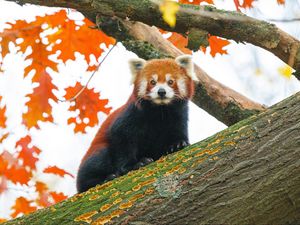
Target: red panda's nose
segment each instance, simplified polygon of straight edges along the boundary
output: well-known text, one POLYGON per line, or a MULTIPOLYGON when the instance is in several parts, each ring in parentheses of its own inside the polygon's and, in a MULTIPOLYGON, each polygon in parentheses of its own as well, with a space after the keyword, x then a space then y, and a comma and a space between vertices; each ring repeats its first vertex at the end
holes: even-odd
POLYGON ((161 88, 158 89, 158 94, 161 98, 165 97, 166 93, 165 89, 161 88))

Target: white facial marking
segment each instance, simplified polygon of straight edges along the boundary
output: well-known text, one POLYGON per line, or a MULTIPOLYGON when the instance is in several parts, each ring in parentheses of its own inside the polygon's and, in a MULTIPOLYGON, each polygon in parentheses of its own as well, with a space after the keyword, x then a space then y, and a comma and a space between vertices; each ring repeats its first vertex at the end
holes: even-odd
POLYGON ((138 96, 144 96, 146 94, 147 86, 148 83, 146 79, 142 79, 140 83, 139 82, 138 92, 138 96))
POLYGON ((152 79, 156 81, 157 83, 158 79, 158 75, 157 74, 153 74, 155 75, 152 75, 152 79))
POLYGON ((166 79, 167 83, 170 79, 171 81, 172 75, 170 74, 166 74, 165 78, 166 76, 166 79))
POLYGON ((181 96, 186 96, 187 94, 187 90, 186 83, 184 79, 185 78, 181 78, 177 80, 177 84, 179 92, 181 96))
POLYGON ((165 82, 166 83, 157 83, 157 85, 151 89, 149 95, 154 103, 159 104, 167 104, 171 102, 175 94, 173 89, 165 82), (164 89, 166 92, 165 98, 162 99, 158 94, 158 90, 161 88, 164 89))

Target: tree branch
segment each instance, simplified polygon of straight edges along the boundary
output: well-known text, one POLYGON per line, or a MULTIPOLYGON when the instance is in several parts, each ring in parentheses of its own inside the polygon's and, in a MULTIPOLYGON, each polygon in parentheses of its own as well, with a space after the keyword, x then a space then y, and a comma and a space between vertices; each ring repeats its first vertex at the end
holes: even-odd
POLYGON ((2 225, 18 224, 27 225, 40 225, 65 224, 63 225, 90 224, 169 224, 279 224, 298 224, 300 220, 300 167, 299 154, 300 138, 299 134, 300 128, 300 92, 260 114, 249 118, 207 139, 176 153, 168 155, 145 167, 97 187, 91 189, 85 193, 78 194, 61 203, 8 222, 2 225))
POLYGON ((47 6, 66 7, 76 9, 84 14, 87 18, 94 18, 97 14, 103 16, 116 16, 123 19, 129 18, 130 20, 142 22, 149 25, 154 25, 163 29, 178 32, 186 35, 192 29, 198 29, 207 31, 211 34, 234 40, 237 42, 247 42, 263 48, 271 52, 288 64, 296 70, 295 76, 300 80, 300 42, 288 34, 276 27, 275 25, 246 16, 238 12, 219 10, 210 6, 203 7, 187 5, 182 5, 177 15, 177 22, 175 28, 170 28, 163 20, 157 4, 154 3, 150 0, 85 0, 67 1, 63 0, 57 1, 29 0, 7 0, 23 4, 28 3, 47 6))
MULTIPOLYGON (((200 82, 196 83, 196 90, 193 102, 201 108, 222 122, 229 126, 248 117, 249 116, 257 113, 265 109, 264 107, 220 83, 212 78, 205 72, 199 66, 195 65, 195 72, 200 82)), ((153 45, 157 49, 164 54, 174 58, 183 54, 183 53, 170 42, 162 37, 159 31, 154 27, 150 27, 147 25, 139 22, 121 21, 126 28, 126 31, 136 40, 144 41, 153 45)), ((110 31, 115 29, 106 27, 106 33, 109 32, 114 36, 110 31)))

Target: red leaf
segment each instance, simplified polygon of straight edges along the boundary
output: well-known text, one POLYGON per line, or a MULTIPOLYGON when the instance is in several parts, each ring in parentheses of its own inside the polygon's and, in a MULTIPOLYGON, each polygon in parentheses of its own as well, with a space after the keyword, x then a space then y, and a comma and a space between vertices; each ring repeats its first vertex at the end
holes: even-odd
POLYGON ((36 169, 36 163, 38 160, 38 158, 33 155, 39 155, 41 151, 41 150, 34 146, 30 148, 29 148, 28 144, 29 145, 31 141, 31 137, 27 135, 26 137, 22 138, 16 143, 16 147, 20 146, 22 148, 18 155, 18 158, 23 159, 23 164, 24 166, 28 166, 32 169, 36 169))
MULTIPOLYGON (((6 106, 5 106, 1 108, 0 109, 0 127, 6 128, 4 127, 6 127, 5 123, 6 125, 6 119, 5 114, 6 110, 6 106)), ((0 98, 0 102, 1 104, 2 97, 1 95, 0 98)))
POLYGON ((27 185, 32 176, 32 172, 31 171, 27 171, 26 168, 13 165, 13 166, 7 169, 5 173, 5 176, 12 182, 16 184, 16 183, 25 184, 27 185))
POLYGON ((68 175, 74 178, 75 177, 71 174, 62 169, 61 169, 56 166, 50 166, 43 170, 44 173, 51 173, 59 176, 64 177, 64 175, 68 175))
MULTIPOLYGON (((85 133, 85 127, 90 126, 92 127, 98 124, 98 119, 97 112, 101 111, 107 114, 110 112, 111 108, 106 108, 108 101, 107 99, 100 99, 100 94, 94 92, 94 89, 90 89, 86 88, 74 101, 75 104, 70 106, 70 110, 75 112, 79 110, 79 114, 75 118, 71 118, 68 120, 68 124, 75 123, 75 132, 81 132, 85 133), (85 118, 89 119, 85 122, 85 118)), ((66 89, 66 94, 64 97, 67 99, 71 99, 81 90, 83 86, 78 82, 74 87, 70 87, 66 89)))
POLYGON ((216 54, 219 53, 222 55, 223 54, 227 54, 227 50, 222 49, 229 44, 231 43, 228 40, 222 39, 216 36, 210 36, 208 40, 210 45, 211 50, 210 53, 214 58, 216 54))
POLYGON ((37 208, 35 206, 31 206, 32 201, 30 201, 23 197, 16 198, 15 205, 11 208, 15 211, 10 215, 14 218, 20 214, 28 214, 36 210, 37 208))
POLYGON ((87 19, 83 19, 84 25, 78 26, 74 21, 67 18, 65 10, 65 17, 61 21, 61 23, 56 32, 48 37, 50 43, 54 45, 52 51, 54 53, 60 51, 58 58, 65 62, 70 59, 75 61, 75 57, 74 53, 78 52, 84 55, 86 60, 89 65, 90 62, 90 55, 93 54, 97 59, 103 51, 99 45, 103 43, 107 45, 115 43, 115 40, 97 29, 92 29, 95 25, 87 19), (58 44, 57 40, 61 40, 58 44))
POLYGON ((175 32, 173 32, 171 36, 167 39, 183 52, 187 54, 191 54, 193 52, 190 49, 186 48, 186 47, 188 43, 188 39, 183 36, 182 35, 175 32))
POLYGON ((42 193, 48 190, 48 189, 47 185, 43 182, 37 181, 35 185, 36 191, 41 194, 42 193))
POLYGON ((241 3, 240 5, 240 1, 238 0, 233 0, 236 7, 236 10, 239 11, 240 11, 240 8, 250 8, 254 6, 252 5, 254 1, 255 0, 244 0, 242 5, 241 3))
POLYGON ((37 121, 47 121, 51 122, 53 121, 52 112, 52 108, 49 102, 49 99, 53 99, 55 102, 57 99, 55 95, 54 95, 52 91, 56 88, 51 81, 52 79, 49 74, 45 74, 34 80, 35 82, 39 82, 39 86, 35 88, 34 89, 32 94, 26 95, 31 98, 30 99, 26 104, 28 107, 28 111, 24 114, 23 115, 23 123, 29 128, 34 127, 38 127, 37 121), (44 114, 47 114, 47 117, 44 116, 44 114))
POLYGON ((0 194, 7 190, 7 178, 4 176, 0 176, 0 194))
POLYGON ((54 192, 50 192, 50 194, 52 197, 55 203, 55 204, 64 200, 67 199, 67 195, 66 197, 61 191, 60 193, 54 192))

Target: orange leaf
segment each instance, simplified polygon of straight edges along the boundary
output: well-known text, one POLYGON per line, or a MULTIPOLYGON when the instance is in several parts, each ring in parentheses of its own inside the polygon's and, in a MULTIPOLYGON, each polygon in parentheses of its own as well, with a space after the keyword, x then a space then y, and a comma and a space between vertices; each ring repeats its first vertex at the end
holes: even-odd
POLYGON ((38 158, 34 156, 37 155, 39 155, 41 151, 41 150, 34 146, 30 148, 28 145, 29 145, 31 141, 31 137, 27 135, 26 137, 22 138, 16 143, 16 147, 20 146, 22 148, 18 155, 18 158, 23 159, 23 164, 24 166, 28 166, 32 169, 36 169, 36 163, 38 160, 38 158))
POLYGON ((47 185, 43 182, 39 181, 37 181, 35 185, 36 190, 39 194, 40 193, 47 191, 48 189, 47 185))
POLYGON ((20 214, 28 214, 36 210, 37 208, 35 206, 31 206, 32 201, 30 201, 23 197, 16 198, 15 205, 11 208, 15 211, 10 215, 14 218, 20 214))
POLYGON ((75 177, 71 174, 62 169, 61 169, 56 166, 50 166, 46 168, 42 171, 45 173, 51 173, 59 176, 64 177, 64 175, 68 175, 74 178, 75 177))
POLYGON ((2 218, 1 218, 0 219, 0 223, 3 223, 9 220, 2 218))
POLYGON ((49 102, 49 99, 53 99, 55 102, 57 99, 55 95, 54 95, 52 91, 56 88, 51 81, 52 79, 48 73, 41 75, 38 80, 34 80, 35 82, 39 82, 39 86, 35 88, 34 89, 32 94, 27 95, 31 99, 25 104, 29 107, 27 112, 23 114, 23 123, 29 128, 34 127, 38 127, 37 121, 48 121, 52 122, 53 121, 52 112, 52 108, 49 102), (46 113, 46 117, 44 116, 46 113))
POLYGON ((254 1, 255 0, 244 0, 242 5, 241 3, 240 5, 240 1, 238 0, 233 0, 236 7, 236 10, 239 11, 240 11, 240 8, 250 8, 254 6, 252 5, 254 1))
POLYGON ((228 40, 222 39, 216 36, 209 36, 209 39, 208 39, 210 46, 211 50, 210 53, 214 58, 216 54, 219 53, 222 55, 223 54, 227 54, 227 50, 222 49, 229 44, 231 43, 228 40))
MULTIPOLYGON (((85 127, 90 126, 92 127, 98 124, 98 119, 97 112, 101 111, 107 114, 110 112, 111 108, 106 108, 108 101, 107 99, 100 99, 100 94, 94 92, 94 89, 90 89, 86 88, 74 101, 75 104, 70 106, 70 110, 75 112, 79 110, 79 113, 76 118, 71 118, 68 120, 68 124, 75 123, 75 132, 81 132, 85 133, 85 127)), ((64 97, 67 99, 72 99, 83 87, 78 81, 74 87, 68 87, 66 90, 66 94, 64 97)))
POLYGON ((283 4, 281 5, 285 4, 285 0, 277 0, 278 5, 279 4, 283 4))
POLYGON ((36 198, 36 202, 39 206, 43 207, 47 207, 53 204, 49 201, 50 194, 49 196, 49 194, 47 185, 43 182, 39 181, 37 181, 35 185, 36 190, 38 193, 39 194, 37 200, 36 198))
POLYGON ((205 2, 209 4, 214 4, 213 0, 190 0, 192 1, 188 0, 179 0, 179 3, 184 4, 189 4, 198 5, 202 3, 203 2, 205 2))
MULTIPOLYGON (((6 124, 6 119, 5 114, 6 110, 6 106, 5 106, 1 108, 0 109, 0 127, 6 128, 4 127, 6 127, 5 122, 6 124)), ((0 98, 0 102, 1 104, 2 97, 1 95, 0 98)))
POLYGON ((182 35, 175 32, 173 32, 171 36, 167 39, 183 52, 187 54, 191 54, 193 52, 190 49, 186 48, 186 47, 188 43, 188 39, 183 36, 182 35))
POLYGON ((32 176, 32 172, 31 171, 27 171, 25 167, 21 167, 16 165, 13 165, 13 166, 7 169, 5 175, 10 181, 16 184, 16 183, 25 184, 27 185, 32 176))
POLYGON ((102 32, 96 29, 89 28, 96 25, 86 19, 83 20, 84 24, 80 26, 75 23, 75 21, 68 19, 65 13, 65 18, 62 19, 60 25, 55 33, 48 36, 49 42, 54 45, 52 51, 54 53, 60 51, 58 58, 65 62, 69 59, 75 60, 74 52, 78 52, 84 55, 86 60, 89 65, 90 61, 90 55, 93 54, 97 59, 103 51, 100 47, 100 44, 103 43, 107 45, 115 43, 115 40, 102 32), (58 39, 61 42, 57 42, 58 39))
POLYGON ((0 176, 0 194, 7 190, 7 178, 4 176, 0 176))
POLYGON ((61 192, 60 193, 54 192, 50 192, 50 194, 52 197, 55 203, 55 204, 64 200, 68 197, 66 196, 61 192))

